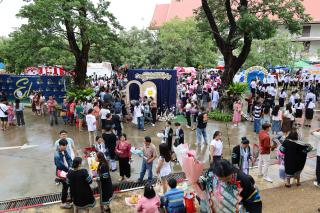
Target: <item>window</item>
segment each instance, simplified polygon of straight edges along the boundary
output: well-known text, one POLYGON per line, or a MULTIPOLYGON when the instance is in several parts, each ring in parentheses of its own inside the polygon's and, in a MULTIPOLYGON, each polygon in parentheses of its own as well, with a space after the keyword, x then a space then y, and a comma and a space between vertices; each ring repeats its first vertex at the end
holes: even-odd
POLYGON ((303 26, 303 30, 302 35, 304 37, 310 37, 311 26, 303 26))

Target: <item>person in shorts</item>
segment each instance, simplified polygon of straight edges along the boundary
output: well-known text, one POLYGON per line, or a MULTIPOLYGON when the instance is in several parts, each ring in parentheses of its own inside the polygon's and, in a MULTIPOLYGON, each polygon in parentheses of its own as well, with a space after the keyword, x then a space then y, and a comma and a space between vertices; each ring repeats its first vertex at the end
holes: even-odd
POLYGON ((0 106, 0 116, 1 128, 3 131, 7 130, 8 126, 8 108, 6 104, 6 99, 1 99, 0 106))

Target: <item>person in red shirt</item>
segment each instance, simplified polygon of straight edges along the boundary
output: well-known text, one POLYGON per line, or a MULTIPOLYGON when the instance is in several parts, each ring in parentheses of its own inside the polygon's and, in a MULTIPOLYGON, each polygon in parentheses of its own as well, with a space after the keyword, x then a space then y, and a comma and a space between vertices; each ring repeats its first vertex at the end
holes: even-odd
POLYGON ((269 133, 271 125, 268 123, 266 123, 262 125, 262 129, 259 133, 258 138, 259 136, 259 146, 260 152, 258 168, 259 168, 259 176, 263 176, 263 178, 265 181, 272 182, 272 180, 269 176, 268 178, 268 169, 270 162, 270 152, 276 148, 275 146, 271 146, 270 141, 271 141, 270 138, 269 133), (262 169, 263 163, 264 165, 263 171, 262 169))
POLYGON ((74 100, 72 100, 69 106, 69 110, 70 122, 71 127, 72 126, 74 122, 74 117, 76 104, 74 100))

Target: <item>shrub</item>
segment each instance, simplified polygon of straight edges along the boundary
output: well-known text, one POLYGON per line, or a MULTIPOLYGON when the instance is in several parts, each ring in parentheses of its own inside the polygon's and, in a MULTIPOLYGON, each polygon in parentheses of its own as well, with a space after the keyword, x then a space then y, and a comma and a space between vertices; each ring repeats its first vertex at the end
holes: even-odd
POLYGON ((95 94, 93 89, 91 88, 82 89, 78 88, 72 88, 68 90, 67 93, 68 98, 70 98, 78 100, 80 99, 81 100, 87 100, 93 98, 95 94))
POLYGON ((216 109, 217 110, 213 110, 213 111, 208 113, 209 120, 210 119, 218 121, 221 121, 228 122, 232 121, 232 114, 227 112, 221 112, 220 110, 216 109))
POLYGON ((233 94, 236 94, 241 95, 245 93, 246 91, 247 93, 248 87, 247 83, 242 83, 238 82, 240 83, 234 83, 230 84, 227 91, 233 94))

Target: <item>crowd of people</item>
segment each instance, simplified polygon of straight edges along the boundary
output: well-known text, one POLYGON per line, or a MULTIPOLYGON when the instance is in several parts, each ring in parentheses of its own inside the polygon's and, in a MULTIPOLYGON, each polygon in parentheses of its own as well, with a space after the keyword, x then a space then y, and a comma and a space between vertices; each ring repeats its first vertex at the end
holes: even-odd
MULTIPOLYGON (((258 161, 258 174, 267 182, 273 181, 268 174, 271 153, 276 151, 280 162, 280 166, 283 170, 286 187, 291 187, 291 179, 295 177, 297 186, 301 186, 300 175, 306 162, 307 154, 312 148, 308 143, 304 142, 301 128, 310 128, 317 102, 320 86, 319 80, 305 76, 300 79, 301 73, 292 78, 288 75, 281 75, 273 82, 262 81, 255 79, 250 82, 250 92, 244 100, 239 97, 235 101, 233 107, 233 123, 236 129, 242 121, 243 117, 253 122, 253 131, 258 135, 259 153, 255 153, 254 146, 247 137, 242 137, 240 143, 232 149, 231 162, 223 158, 223 147, 222 136, 223 132, 215 131, 210 142, 207 133, 208 113, 219 107, 220 99, 222 95, 221 86, 221 80, 218 72, 204 74, 200 77, 184 76, 178 79, 178 89, 177 112, 185 116, 187 129, 195 130, 196 138, 195 144, 199 147, 209 147, 210 169, 199 178, 198 184, 204 195, 198 197, 200 212, 214 212, 218 211, 237 212, 242 208, 251 213, 262 212, 262 202, 254 180, 250 175, 250 167, 258 161), (230 187, 235 190, 220 190, 226 187, 230 187), (240 193, 241 198, 239 202, 236 192, 240 193), (228 204, 221 202, 221 198, 226 199, 228 204)), ((97 174, 93 177, 91 173, 82 166, 82 159, 77 152, 74 142, 65 130, 60 131, 59 138, 55 143, 54 161, 56 168, 56 182, 62 185, 61 208, 72 208, 71 201, 67 199, 69 190, 76 213, 83 208, 87 211, 95 205, 95 199, 90 185, 96 182, 99 188, 101 212, 110 212, 110 203, 113 197, 113 191, 111 173, 119 170, 120 181, 132 181, 131 176, 132 147, 123 129, 123 123, 132 121, 140 131, 145 131, 147 126, 153 128, 157 124, 160 111, 155 100, 151 97, 142 97, 129 103, 123 91, 127 82, 125 77, 101 78, 92 79, 90 85, 96 93, 93 97, 84 99, 66 98, 61 105, 51 95, 47 100, 38 92, 34 92, 29 96, 34 116, 42 116, 49 114, 49 125, 58 124, 60 115, 64 125, 77 126, 76 131, 88 131, 88 147, 94 147, 96 152, 95 159, 98 163, 97 174)), ((171 121, 167 121, 158 147, 153 143, 151 136, 145 136, 143 144, 136 149, 142 159, 140 174, 137 182, 142 182, 147 171, 147 178, 148 182, 145 186, 143 195, 139 200, 136 207, 136 212, 159 212, 159 208, 163 208, 168 212, 182 213, 187 211, 185 192, 177 187, 177 181, 170 177, 172 170, 171 162, 176 161, 173 148, 185 143, 184 129, 181 123, 176 122, 173 129, 171 121), (154 176, 153 171, 154 163, 157 177, 162 187, 162 196, 157 195, 152 182, 154 176)), ((2 130, 7 130, 10 123, 10 116, 15 117, 18 126, 25 126, 23 113, 24 105, 18 99, 14 103, 8 103, 6 99, 2 99, 0 105, 0 114, 2 130)), ((317 148, 316 186, 320 186, 320 147, 317 148)), ((312 131, 312 135, 320 138, 320 129, 312 131)))

